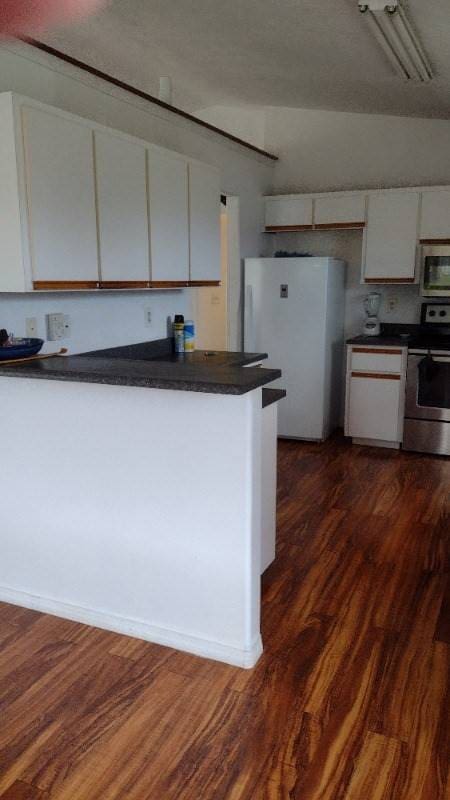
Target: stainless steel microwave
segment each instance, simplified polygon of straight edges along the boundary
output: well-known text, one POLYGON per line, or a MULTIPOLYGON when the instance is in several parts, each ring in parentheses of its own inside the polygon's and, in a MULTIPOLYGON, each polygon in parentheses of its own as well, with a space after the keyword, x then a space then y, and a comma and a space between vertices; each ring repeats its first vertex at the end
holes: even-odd
POLYGON ((422 248, 422 295, 438 297, 445 296, 450 296, 450 244, 443 244, 439 245, 427 245, 422 248))

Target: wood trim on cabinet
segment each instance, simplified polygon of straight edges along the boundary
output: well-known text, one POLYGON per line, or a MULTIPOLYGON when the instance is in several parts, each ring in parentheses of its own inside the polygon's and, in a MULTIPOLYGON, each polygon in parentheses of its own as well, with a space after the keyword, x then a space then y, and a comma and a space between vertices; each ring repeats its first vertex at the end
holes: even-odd
POLYGON ((202 287, 217 287, 221 286, 221 281, 199 280, 195 281, 33 281, 33 289, 37 291, 59 291, 94 290, 153 289, 197 288, 202 287))
POLYGON ((403 351, 399 349, 393 349, 370 347, 368 346, 367 348, 361 347, 352 347, 352 353, 362 353, 366 354, 366 353, 394 355, 402 355, 403 351))
POLYGON ((314 224, 313 229, 318 230, 336 230, 343 229, 341 230, 352 229, 364 229, 367 223, 360 221, 362 222, 349 222, 327 223, 320 223, 314 224))
POLYGON ((397 374, 382 373, 360 372, 356 372, 352 371, 351 376, 353 378, 366 378, 371 379, 394 380, 399 381, 401 380, 401 376, 397 374))
POLYGON ((420 239, 420 244, 423 245, 450 245, 450 238, 443 238, 439 239, 438 238, 434 239, 420 239))
POLYGON ((46 290, 58 290, 62 291, 69 290, 90 290, 99 288, 99 281, 65 281, 33 281, 33 287, 35 291, 46 290))
POLYGON ((198 280, 194 281, 189 281, 188 283, 189 287, 217 287, 221 286, 221 282, 220 280, 216 281, 205 281, 198 280))
POLYGON ((280 232, 313 231, 313 224, 310 225, 292 225, 270 226, 266 226, 265 229, 266 232, 275 233, 280 232))
POLYGON ((177 107, 164 102, 146 92, 139 89, 59 50, 32 38, 24 36, 18 38, 29 45, 73 66, 153 104, 163 108, 225 138, 273 161, 278 161, 278 156, 268 152, 226 131, 200 119, 177 107))
POLYGON ((404 284, 415 283, 415 278, 395 278, 380 277, 376 278, 364 278, 364 282, 370 284, 404 284))
POLYGON ((164 289, 169 288, 184 288, 189 287, 189 281, 149 281, 149 288, 159 288, 164 289))
POLYGON ((99 289, 145 289, 150 287, 150 281, 105 281, 101 280, 99 284, 99 289))

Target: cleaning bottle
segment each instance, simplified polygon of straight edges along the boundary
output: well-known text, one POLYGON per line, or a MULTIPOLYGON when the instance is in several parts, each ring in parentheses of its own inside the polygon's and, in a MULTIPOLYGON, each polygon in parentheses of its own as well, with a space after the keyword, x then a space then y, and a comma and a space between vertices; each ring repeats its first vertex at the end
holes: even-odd
POLYGON ((184 315, 177 314, 174 318, 173 329, 174 343, 174 347, 175 353, 179 354, 184 353, 185 349, 184 338, 184 315))

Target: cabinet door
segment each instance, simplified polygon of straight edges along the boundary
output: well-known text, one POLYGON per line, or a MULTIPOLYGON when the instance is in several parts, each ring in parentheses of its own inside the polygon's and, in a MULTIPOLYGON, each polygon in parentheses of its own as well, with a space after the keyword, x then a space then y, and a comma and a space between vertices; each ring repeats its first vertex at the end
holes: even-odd
POLYGON ((33 278, 35 282, 82 284, 97 283, 98 276, 97 234, 92 131, 86 126, 47 112, 25 106, 22 110, 26 171, 26 183, 29 218, 29 231, 33 278))
POLYGON ((311 229, 313 220, 313 199, 310 197, 297 197, 295 198, 266 198, 265 205, 265 221, 266 229, 281 228, 311 229))
POLYGON ((323 197, 318 197, 315 201, 314 223, 316 227, 361 227, 365 225, 366 207, 366 199, 365 195, 357 194, 351 195, 342 195, 323 197))
POLYGON ((144 147, 107 133, 95 132, 94 136, 95 146, 100 262, 101 282, 148 282, 150 278, 146 175, 146 151, 144 147))
POLYGON ((220 179, 219 172, 214 168, 194 162, 189 165, 189 199, 190 221, 190 281, 217 282, 221 279, 220 230, 220 179))
POLYGON ((418 235, 419 193, 414 192, 391 192, 384 194, 376 194, 369 196, 365 248, 364 281, 375 283, 410 283, 415 281, 416 256, 418 235))
POLYGON ((420 239, 450 239, 450 190, 437 190, 422 193, 422 206, 420 232, 420 239))
POLYGON ((379 375, 367 373, 351 373, 348 382, 347 415, 346 424, 346 435, 356 438, 381 440, 391 442, 401 441, 401 421, 402 413, 401 406, 404 394, 404 383, 399 375, 379 375))
POLYGON ((188 181, 187 162, 180 157, 156 149, 148 151, 149 203, 151 256, 151 280, 155 282, 187 282, 189 278, 189 234, 188 211, 188 181))

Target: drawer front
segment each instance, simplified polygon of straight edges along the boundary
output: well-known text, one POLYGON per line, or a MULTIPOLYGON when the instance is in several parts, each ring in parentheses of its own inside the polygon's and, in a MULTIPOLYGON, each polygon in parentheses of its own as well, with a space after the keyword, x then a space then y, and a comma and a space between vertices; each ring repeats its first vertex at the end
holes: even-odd
POLYGON ((351 350, 350 365, 352 371, 356 371, 382 373, 394 373, 401 374, 403 371, 403 364, 404 362, 402 349, 374 348, 353 347, 351 350))

